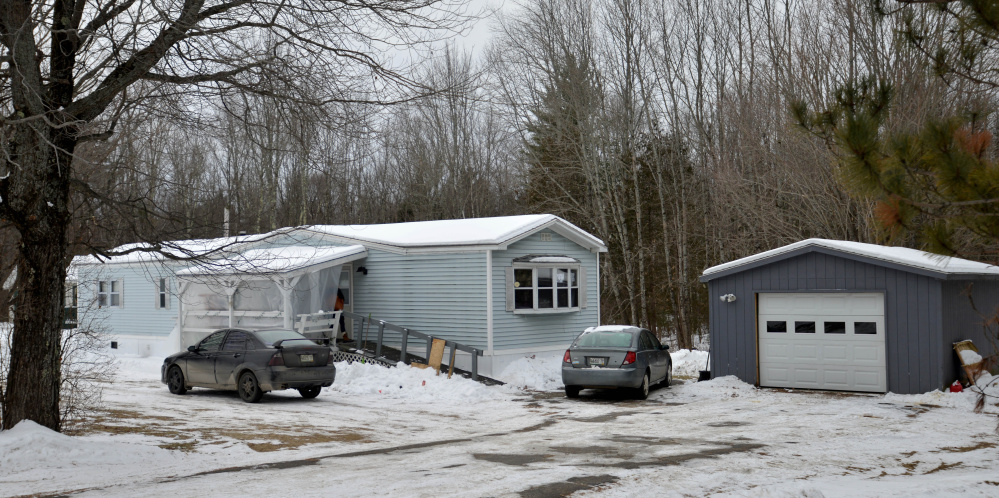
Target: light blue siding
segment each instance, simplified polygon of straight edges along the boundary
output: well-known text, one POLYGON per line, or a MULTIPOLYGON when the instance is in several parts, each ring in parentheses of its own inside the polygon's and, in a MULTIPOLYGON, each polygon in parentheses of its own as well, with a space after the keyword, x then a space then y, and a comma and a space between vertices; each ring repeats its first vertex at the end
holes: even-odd
MULTIPOLYGON (((353 312, 368 315, 401 326, 482 349, 486 349, 486 255, 484 251, 464 253, 401 255, 369 248, 368 257, 355 263, 353 312), (356 272, 357 268, 362 266, 368 269, 367 276, 356 272)), ((368 333, 373 334, 377 331, 376 326, 368 333)))
POLYGON ((494 333, 494 350, 567 346, 584 328, 599 325, 598 304, 598 280, 597 255, 554 232, 542 230, 511 245, 506 251, 494 251, 492 264, 494 333), (585 268, 587 300, 587 307, 567 313, 545 314, 516 314, 512 311, 506 311, 506 285, 505 268, 511 266, 513 259, 527 254, 546 255, 564 255, 581 260, 581 268, 585 268), (540 240, 540 233, 550 233, 552 238, 550 242, 540 240))
POLYGON ((169 335, 176 323, 178 302, 175 295, 168 295, 169 304, 167 309, 157 308, 158 298, 156 285, 160 276, 171 278, 168 287, 171 292, 175 291, 175 284, 170 270, 158 265, 142 268, 132 265, 114 265, 98 266, 82 266, 77 270, 80 322, 85 327, 89 321, 94 327, 105 327, 114 334, 131 335, 144 335, 152 337, 164 337, 169 335), (97 308, 97 284, 99 280, 118 280, 122 281, 121 306, 97 308))

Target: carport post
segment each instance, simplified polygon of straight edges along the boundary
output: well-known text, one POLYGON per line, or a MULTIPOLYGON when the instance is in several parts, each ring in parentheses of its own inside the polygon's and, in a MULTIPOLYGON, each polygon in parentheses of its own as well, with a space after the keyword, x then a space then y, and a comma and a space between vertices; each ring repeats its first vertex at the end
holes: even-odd
POLYGON ((408 341, 409 329, 403 328, 402 331, 402 336, 400 357, 400 361, 405 364, 406 362, 408 341))
POLYGON ((472 373, 472 380, 478 380, 477 370, 478 356, 479 351, 473 348, 471 356, 471 361, 472 365, 471 369, 472 373))

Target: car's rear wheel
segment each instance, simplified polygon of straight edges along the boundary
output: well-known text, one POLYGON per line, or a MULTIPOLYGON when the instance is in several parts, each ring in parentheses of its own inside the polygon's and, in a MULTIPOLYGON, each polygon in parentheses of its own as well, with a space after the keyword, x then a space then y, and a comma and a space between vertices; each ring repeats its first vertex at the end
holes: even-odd
POLYGON ((643 375, 643 380, 641 386, 635 390, 635 398, 642 400, 647 399, 648 395, 649 395, 650 381, 649 373, 647 372, 643 375))
POLYGON ((182 395, 187 392, 184 376, 180 368, 176 366, 172 366, 168 371, 167 378, 169 391, 173 394, 182 395))
POLYGON ((565 391, 566 397, 571 398, 578 398, 581 390, 580 386, 565 386, 565 391))
POLYGON ((320 394, 321 390, 321 386, 314 386, 310 387, 300 388, 298 390, 302 397, 307 399, 311 399, 316 397, 320 394))
POLYGON ((258 402, 261 398, 263 393, 256 378, 252 372, 245 372, 240 375, 237 386, 239 395, 245 402, 252 403, 258 402))

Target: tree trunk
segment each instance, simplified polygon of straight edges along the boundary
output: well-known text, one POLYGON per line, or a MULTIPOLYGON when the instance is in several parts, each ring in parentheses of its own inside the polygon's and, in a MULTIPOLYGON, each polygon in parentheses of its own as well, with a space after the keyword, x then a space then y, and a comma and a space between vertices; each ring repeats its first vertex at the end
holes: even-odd
POLYGON ((4 395, 2 429, 10 429, 23 420, 30 420, 56 431, 60 429, 61 341, 64 287, 66 268, 70 163, 76 142, 67 129, 47 133, 40 121, 18 126, 14 160, 21 169, 18 175, 11 175, 8 196, 3 200, 12 204, 20 234, 14 324, 8 380, 4 395))

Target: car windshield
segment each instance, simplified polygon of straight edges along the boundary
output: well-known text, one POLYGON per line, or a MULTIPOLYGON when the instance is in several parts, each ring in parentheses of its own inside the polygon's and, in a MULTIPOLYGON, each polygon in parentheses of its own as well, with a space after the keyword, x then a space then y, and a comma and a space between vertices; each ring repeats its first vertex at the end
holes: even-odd
POLYGON ((600 331, 582 334, 576 341, 576 347, 607 347, 624 348, 631 347, 633 334, 629 332, 621 332, 600 331))
POLYGON ((309 343, 314 344, 311 340, 302 335, 297 332, 289 330, 266 330, 264 331, 258 331, 254 333, 263 343, 269 346, 273 346, 274 343, 280 340, 284 340, 283 345, 292 345, 292 340, 297 344, 301 344, 297 341, 305 341, 309 343))

